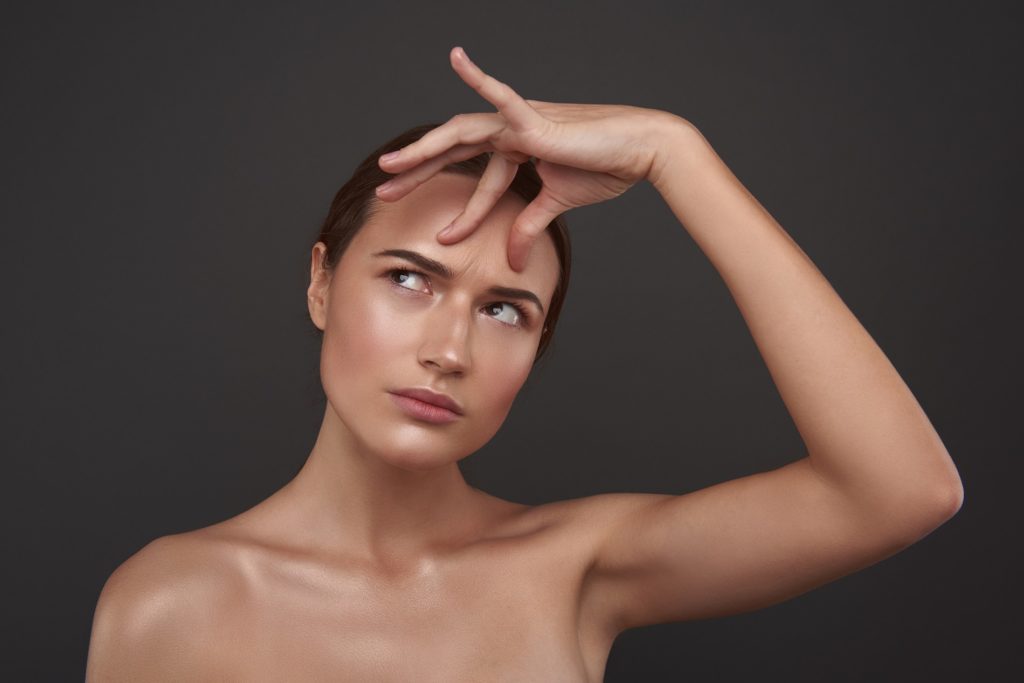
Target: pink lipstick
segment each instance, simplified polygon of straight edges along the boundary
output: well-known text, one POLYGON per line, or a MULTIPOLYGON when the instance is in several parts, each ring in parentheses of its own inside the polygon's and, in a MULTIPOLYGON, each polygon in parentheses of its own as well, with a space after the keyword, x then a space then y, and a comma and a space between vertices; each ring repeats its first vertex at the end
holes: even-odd
POLYGON ((452 422, 461 416, 461 410, 455 401, 447 396, 422 389, 407 389, 389 393, 392 400, 401 410, 411 417, 431 423, 440 424, 452 422))

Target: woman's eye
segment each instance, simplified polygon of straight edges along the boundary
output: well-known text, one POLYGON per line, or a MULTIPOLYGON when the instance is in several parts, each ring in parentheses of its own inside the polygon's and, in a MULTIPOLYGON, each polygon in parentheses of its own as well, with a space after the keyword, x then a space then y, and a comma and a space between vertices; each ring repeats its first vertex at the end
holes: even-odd
POLYGON ((500 321, 513 326, 519 326, 523 324, 524 317, 518 309, 510 303, 504 302, 497 302, 486 307, 489 312, 494 313, 496 309, 505 309, 498 312, 506 315, 505 319, 495 316, 500 321))
MULTIPOLYGON (((496 302, 483 307, 489 314, 500 322, 513 327, 525 327, 530 318, 521 307, 511 302, 496 302)), ((394 269, 387 271, 386 276, 394 285, 409 290, 430 293, 429 286, 416 287, 417 281, 421 281, 425 285, 427 281, 426 276, 419 272, 405 269, 394 269)))
POLYGON ((424 279, 422 275, 412 271, 397 269, 389 271, 388 275, 392 282, 405 288, 423 291, 423 289, 415 286, 416 279, 424 279))

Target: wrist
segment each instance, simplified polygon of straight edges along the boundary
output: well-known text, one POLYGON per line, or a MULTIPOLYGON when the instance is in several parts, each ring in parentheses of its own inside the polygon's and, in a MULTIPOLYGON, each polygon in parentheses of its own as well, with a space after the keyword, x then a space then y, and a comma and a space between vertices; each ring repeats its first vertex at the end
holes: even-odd
POLYGON ((674 182, 679 173, 684 172, 686 163, 693 160, 701 148, 707 146, 707 142, 697 128, 688 120, 665 111, 666 116, 662 117, 656 127, 656 134, 654 140, 654 157, 646 178, 662 195, 665 187, 674 182))

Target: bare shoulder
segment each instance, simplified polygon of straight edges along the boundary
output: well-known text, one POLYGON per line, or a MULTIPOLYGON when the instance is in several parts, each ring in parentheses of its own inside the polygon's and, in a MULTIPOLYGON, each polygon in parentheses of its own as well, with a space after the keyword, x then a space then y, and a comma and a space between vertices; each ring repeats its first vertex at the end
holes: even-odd
POLYGON ((193 649, 201 647, 203 631, 210 625, 219 606, 234 594, 237 582, 214 541, 202 533, 190 532, 161 537, 153 540, 118 566, 105 582, 95 608, 87 664, 86 681, 150 680, 185 672, 193 649))

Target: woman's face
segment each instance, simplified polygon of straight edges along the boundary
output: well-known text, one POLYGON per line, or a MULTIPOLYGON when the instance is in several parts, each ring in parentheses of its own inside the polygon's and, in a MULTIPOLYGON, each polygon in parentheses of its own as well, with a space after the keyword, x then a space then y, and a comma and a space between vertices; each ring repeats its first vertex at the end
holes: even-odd
POLYGON ((508 266, 506 245, 511 224, 527 203, 517 197, 505 194, 474 233, 456 244, 442 245, 435 238, 436 233, 462 212, 479 179, 441 172, 395 203, 382 203, 378 211, 353 238, 330 279, 318 268, 325 249, 321 242, 314 247, 309 301, 312 320, 324 332, 321 355, 321 379, 327 400, 354 446, 404 470, 427 470, 454 462, 479 449, 496 434, 532 367, 560 268, 554 244, 547 232, 535 241, 526 268, 518 274, 508 266), (452 397, 461 407, 463 413, 447 423, 430 422, 414 415, 393 392, 422 386, 452 397), (416 255, 450 269, 450 279, 431 271, 416 255), (542 309, 525 294, 520 299, 491 288, 524 290, 536 296, 542 309))

